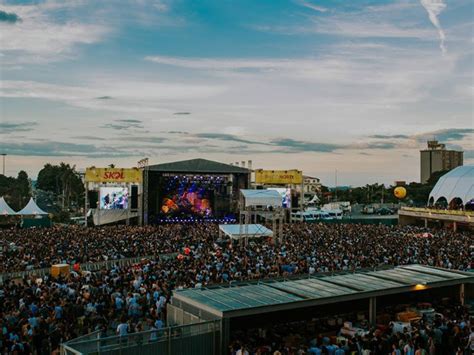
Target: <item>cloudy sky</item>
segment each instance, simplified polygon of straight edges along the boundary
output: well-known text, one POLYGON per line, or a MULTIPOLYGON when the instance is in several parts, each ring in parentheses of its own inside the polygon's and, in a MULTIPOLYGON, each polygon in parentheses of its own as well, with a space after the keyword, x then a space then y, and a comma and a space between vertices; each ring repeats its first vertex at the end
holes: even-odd
POLYGON ((19 169, 25 169, 33 178, 46 162, 68 161, 80 168, 110 164, 128 167, 144 156, 156 163, 199 157, 229 162, 253 159, 255 168, 298 168, 321 178, 325 184, 334 185, 334 170, 338 169, 338 183, 357 185, 376 181, 389 183, 400 179, 415 181, 419 179, 419 150, 433 136, 455 149, 465 149, 465 163, 474 163, 473 72, 473 0, 402 0, 398 1, 294 0, 202 0, 165 0, 69 1, 0 1, 0 152, 7 153, 7 175, 16 175, 19 169))

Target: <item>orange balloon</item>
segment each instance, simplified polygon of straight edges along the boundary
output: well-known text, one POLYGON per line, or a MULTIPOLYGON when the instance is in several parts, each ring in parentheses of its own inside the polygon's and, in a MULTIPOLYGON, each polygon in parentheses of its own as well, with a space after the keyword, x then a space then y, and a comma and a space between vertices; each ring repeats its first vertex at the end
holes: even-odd
POLYGON ((399 199, 402 199, 406 197, 407 193, 406 189, 403 186, 399 186, 394 189, 394 196, 399 199))

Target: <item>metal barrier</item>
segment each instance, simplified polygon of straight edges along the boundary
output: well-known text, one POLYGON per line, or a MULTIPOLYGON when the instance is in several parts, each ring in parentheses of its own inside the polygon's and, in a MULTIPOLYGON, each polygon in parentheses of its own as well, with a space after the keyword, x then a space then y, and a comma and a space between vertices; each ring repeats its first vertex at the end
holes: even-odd
MULTIPOLYGON (((104 261, 90 263, 86 263, 81 265, 81 271, 89 271, 108 270, 114 267, 126 267, 138 263, 143 259, 155 260, 157 259, 165 261, 176 257, 179 253, 170 253, 168 254, 164 254, 141 256, 129 258, 115 259, 104 261)), ((0 273, 0 284, 2 284, 4 280, 9 279, 19 279, 32 276, 41 277, 50 274, 50 267, 46 268, 36 269, 29 270, 3 273, 0 273)), ((70 266, 70 267, 72 271, 72 266, 70 266)))
POLYGON ((449 210, 436 209, 426 208, 404 207, 402 207, 401 210, 413 212, 431 213, 436 214, 440 214, 456 216, 465 216, 474 217, 474 211, 449 210))
POLYGON ((69 355, 122 354, 124 355, 133 354, 151 355, 153 354, 168 355, 184 354, 195 355, 216 355, 220 353, 221 345, 220 331, 221 325, 221 320, 216 320, 189 325, 170 327, 159 330, 150 330, 142 332, 129 334, 123 336, 101 337, 97 334, 90 334, 88 339, 83 337, 61 344, 61 355, 69 355))

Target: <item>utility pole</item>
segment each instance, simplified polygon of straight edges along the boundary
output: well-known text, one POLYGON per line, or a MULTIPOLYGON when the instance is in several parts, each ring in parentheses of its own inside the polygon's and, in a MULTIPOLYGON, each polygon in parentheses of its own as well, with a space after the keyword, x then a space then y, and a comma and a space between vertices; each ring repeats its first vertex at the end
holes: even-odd
POLYGON ((337 202, 337 183, 338 185, 337 178, 337 168, 335 171, 335 202, 337 202))
POLYGON ((1 154, 3 158, 3 174, 5 177, 5 159, 7 155, 6 153, 3 153, 1 154))

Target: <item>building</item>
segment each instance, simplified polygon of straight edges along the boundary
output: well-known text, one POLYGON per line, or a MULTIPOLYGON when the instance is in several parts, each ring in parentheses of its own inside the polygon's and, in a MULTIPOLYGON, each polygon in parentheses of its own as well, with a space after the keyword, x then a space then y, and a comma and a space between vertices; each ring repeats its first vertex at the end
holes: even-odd
POLYGON ((450 170, 463 165, 463 151, 447 150, 445 144, 442 144, 435 140, 432 141, 428 141, 428 149, 420 151, 420 183, 427 183, 429 179, 434 172, 450 170))
POLYGON ((304 195, 311 195, 309 196, 319 195, 321 192, 321 183, 319 178, 304 175, 304 195))

